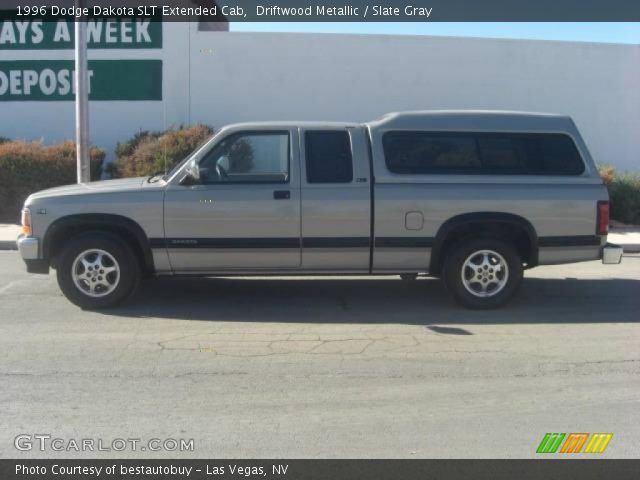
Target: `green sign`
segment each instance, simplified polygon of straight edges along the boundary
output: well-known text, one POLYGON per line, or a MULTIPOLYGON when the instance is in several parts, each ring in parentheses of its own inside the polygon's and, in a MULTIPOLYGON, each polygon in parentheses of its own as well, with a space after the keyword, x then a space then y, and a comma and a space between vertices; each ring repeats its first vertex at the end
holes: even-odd
MULTIPOLYGON (((74 99, 74 61, 66 60, 18 60, 16 61, 0 61, 0 101, 66 101, 74 99)), ((162 101, 162 60, 90 60, 88 64, 89 70, 89 99, 97 101, 162 101)))
MULTIPOLYGON (((157 49, 162 48, 163 40, 162 22, 146 19, 97 19, 87 21, 87 40, 89 48, 104 49, 157 49)), ((53 21, 46 21, 35 19, 28 20, 7 20, 0 22, 0 49, 27 50, 70 49, 74 48, 75 36, 74 22, 65 20, 53 21)))

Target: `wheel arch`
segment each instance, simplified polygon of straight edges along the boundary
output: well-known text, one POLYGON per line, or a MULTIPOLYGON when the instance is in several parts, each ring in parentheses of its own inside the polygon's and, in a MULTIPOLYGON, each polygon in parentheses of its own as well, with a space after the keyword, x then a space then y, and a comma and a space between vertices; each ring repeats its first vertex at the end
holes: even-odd
POLYGON ((538 239, 536 231, 532 224, 522 216, 501 212, 473 212, 455 216, 445 221, 439 228, 435 238, 430 261, 430 273, 435 274, 441 273, 444 260, 447 252, 459 239, 472 235, 491 235, 509 239, 514 242, 519 253, 529 268, 538 265, 538 239))
POLYGON ((56 219, 47 229, 43 238, 43 256, 50 264, 54 263, 56 256, 60 249, 62 241, 71 236, 92 231, 102 231, 117 235, 129 244, 140 261, 140 265, 144 273, 152 273, 154 269, 153 258, 148 238, 145 232, 139 224, 130 218, 121 215, 111 214, 73 214, 56 219))

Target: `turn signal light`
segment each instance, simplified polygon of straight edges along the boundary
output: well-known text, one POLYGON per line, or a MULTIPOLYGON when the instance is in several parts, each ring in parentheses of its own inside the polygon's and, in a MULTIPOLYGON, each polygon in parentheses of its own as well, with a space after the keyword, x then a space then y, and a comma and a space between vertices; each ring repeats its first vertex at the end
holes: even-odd
POLYGON ((32 236, 31 214, 29 209, 25 207, 22 211, 21 217, 22 231, 23 235, 28 236, 32 236))
POLYGON ((597 206, 597 228, 596 235, 608 235, 610 209, 608 201, 598 201, 597 206))

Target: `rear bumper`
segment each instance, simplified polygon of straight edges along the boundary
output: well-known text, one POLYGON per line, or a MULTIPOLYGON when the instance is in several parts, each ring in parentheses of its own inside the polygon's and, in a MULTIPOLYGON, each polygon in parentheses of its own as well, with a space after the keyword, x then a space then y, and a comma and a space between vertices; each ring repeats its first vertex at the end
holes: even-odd
POLYGON ((33 273, 48 274, 49 270, 49 262, 45 259, 39 258, 39 239, 34 237, 26 237, 22 235, 17 239, 17 246, 20 254, 26 265, 28 273, 33 273))
POLYGON ((617 245, 607 243, 602 249, 602 264, 620 264, 622 259, 623 252, 623 248, 617 245))

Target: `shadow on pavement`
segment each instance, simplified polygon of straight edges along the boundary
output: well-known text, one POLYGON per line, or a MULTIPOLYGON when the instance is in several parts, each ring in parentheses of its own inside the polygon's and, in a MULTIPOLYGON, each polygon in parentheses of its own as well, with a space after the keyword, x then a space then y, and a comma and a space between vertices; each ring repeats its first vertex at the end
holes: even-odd
POLYGON ((449 335, 472 335, 474 334, 465 329, 453 327, 444 327, 435 325, 431 325, 427 327, 427 328, 435 333, 449 335))
POLYGON ((640 322, 640 279, 525 279, 521 292, 512 303, 501 309, 488 311, 470 311, 457 306, 447 294, 440 281, 430 278, 407 282, 391 277, 387 279, 326 280, 317 279, 175 278, 153 279, 143 284, 137 296, 124 306, 100 312, 105 315, 145 318, 177 319, 206 321, 310 323, 405 324, 432 326, 432 330, 440 333, 463 335, 464 331, 443 331, 439 324, 597 323, 640 322))

